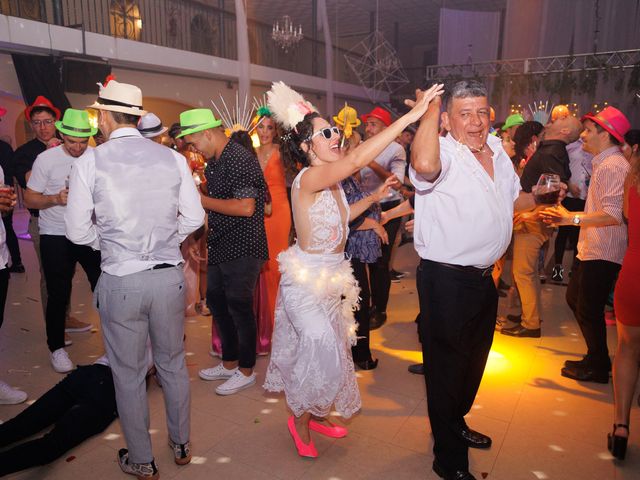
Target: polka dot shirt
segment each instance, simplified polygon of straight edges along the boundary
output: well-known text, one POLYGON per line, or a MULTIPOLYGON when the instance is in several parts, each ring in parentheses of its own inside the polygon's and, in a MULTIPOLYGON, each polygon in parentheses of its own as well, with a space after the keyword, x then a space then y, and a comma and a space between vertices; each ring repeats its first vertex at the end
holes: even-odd
POLYGON ((211 211, 208 212, 209 229, 207 238, 208 256, 208 263, 213 265, 245 257, 251 257, 268 260, 268 250, 264 224, 264 203, 266 186, 263 174, 257 158, 240 145, 230 140, 219 158, 209 160, 205 173, 209 197, 220 199, 232 199, 255 198, 255 211, 251 217, 231 216, 211 211))

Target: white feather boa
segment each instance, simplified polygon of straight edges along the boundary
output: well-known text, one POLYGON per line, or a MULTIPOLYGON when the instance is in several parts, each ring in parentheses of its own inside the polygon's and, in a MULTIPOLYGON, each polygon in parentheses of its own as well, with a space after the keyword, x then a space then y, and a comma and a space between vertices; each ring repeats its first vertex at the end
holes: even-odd
POLYGON ((307 254, 295 245, 278 255, 279 269, 282 274, 296 284, 308 290, 319 301, 341 298, 340 312, 348 343, 354 346, 357 342, 357 329, 358 325, 354 317, 354 311, 359 308, 360 288, 353 274, 353 270, 349 261, 342 254, 307 254))
POLYGON ((277 122, 281 123, 288 130, 294 129, 297 124, 303 120, 305 115, 312 112, 317 112, 317 109, 300 94, 289 87, 283 81, 272 83, 271 91, 267 92, 268 106, 277 122))

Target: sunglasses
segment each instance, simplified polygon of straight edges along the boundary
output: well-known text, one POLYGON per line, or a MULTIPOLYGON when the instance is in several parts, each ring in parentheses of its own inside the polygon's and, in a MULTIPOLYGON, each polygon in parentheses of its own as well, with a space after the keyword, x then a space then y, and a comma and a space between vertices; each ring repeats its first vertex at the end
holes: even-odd
POLYGON ((340 135, 340 130, 335 126, 331 127, 328 127, 317 131, 311 135, 308 139, 308 141, 310 141, 317 136, 321 134, 323 135, 326 140, 330 139, 335 132, 336 135, 340 135))
POLYGON ((53 125, 55 121, 51 119, 48 119, 44 120, 32 120, 31 122, 33 126, 38 127, 42 125, 48 126, 53 125))

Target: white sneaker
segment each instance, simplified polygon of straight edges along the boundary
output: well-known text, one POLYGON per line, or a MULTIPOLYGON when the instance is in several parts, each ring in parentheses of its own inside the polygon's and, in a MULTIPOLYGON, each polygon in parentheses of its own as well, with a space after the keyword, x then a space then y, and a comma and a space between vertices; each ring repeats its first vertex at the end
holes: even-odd
POLYGON ((50 352, 50 357, 52 365, 55 371, 59 373, 66 373, 71 371, 75 368, 68 355, 68 354, 64 348, 60 348, 51 353, 50 352))
POLYGON ((221 362, 215 367, 199 370, 199 377, 204 380, 210 381, 215 380, 226 380, 230 378, 234 375, 237 370, 237 367, 233 369, 226 369, 221 362))
POLYGON ((11 405, 15 404, 19 404, 23 402, 27 399, 27 394, 24 392, 13 388, 5 382, 0 381, 0 404, 11 405))
POLYGON ((256 383, 256 376, 254 372, 250 376, 246 376, 237 369, 233 376, 225 382, 217 387, 214 391, 219 395, 231 395, 251 386, 256 383))

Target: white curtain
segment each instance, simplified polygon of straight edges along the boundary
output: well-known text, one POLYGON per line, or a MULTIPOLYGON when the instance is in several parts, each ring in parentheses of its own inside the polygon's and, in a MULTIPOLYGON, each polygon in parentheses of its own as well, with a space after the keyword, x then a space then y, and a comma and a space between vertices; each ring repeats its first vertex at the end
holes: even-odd
POLYGON ((500 31, 500 12, 482 12, 441 8, 440 13, 438 52, 438 64, 468 64, 470 57, 472 62, 488 61, 497 59, 498 43, 500 31))

